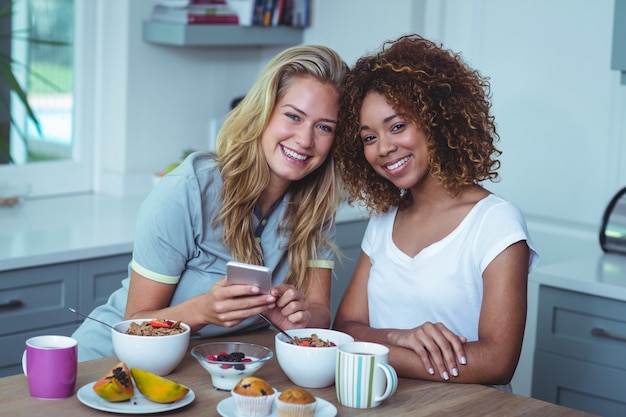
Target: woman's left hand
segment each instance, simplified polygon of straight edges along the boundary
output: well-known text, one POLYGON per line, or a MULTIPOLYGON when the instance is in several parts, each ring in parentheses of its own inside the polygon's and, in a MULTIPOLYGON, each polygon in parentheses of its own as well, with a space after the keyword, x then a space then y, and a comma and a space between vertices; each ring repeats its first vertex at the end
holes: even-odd
POLYGON ((269 310, 265 313, 272 322, 283 329, 303 328, 307 326, 311 318, 311 314, 310 307, 303 292, 288 284, 279 284, 270 290, 270 294, 276 297, 276 307, 269 310))

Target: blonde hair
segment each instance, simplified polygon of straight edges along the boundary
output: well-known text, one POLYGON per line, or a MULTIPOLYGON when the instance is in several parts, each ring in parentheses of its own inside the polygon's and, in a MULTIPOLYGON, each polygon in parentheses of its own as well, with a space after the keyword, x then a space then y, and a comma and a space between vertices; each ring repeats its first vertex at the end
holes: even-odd
MULTIPOLYGON (((277 101, 284 96, 292 79, 310 76, 322 83, 332 85, 337 91, 348 67, 335 51, 323 46, 305 45, 290 48, 278 54, 266 65, 258 79, 240 103, 231 111, 218 134, 217 143, 217 158, 223 182, 221 193, 222 204, 215 221, 223 224, 223 240, 231 250, 234 260, 256 264, 263 264, 263 257, 260 245, 256 242, 252 225, 252 213, 261 193, 269 185, 270 170, 261 148, 261 136, 269 121, 277 101)), ((285 216, 280 223, 280 233, 288 232, 291 236, 287 248, 289 271, 285 281, 301 289, 305 289, 308 260, 316 257, 319 249, 324 246, 335 247, 328 239, 326 233, 333 224, 335 211, 339 201, 339 177, 333 158, 334 142, 328 156, 322 165, 315 171, 299 181, 292 183, 289 190, 290 198, 285 216)))

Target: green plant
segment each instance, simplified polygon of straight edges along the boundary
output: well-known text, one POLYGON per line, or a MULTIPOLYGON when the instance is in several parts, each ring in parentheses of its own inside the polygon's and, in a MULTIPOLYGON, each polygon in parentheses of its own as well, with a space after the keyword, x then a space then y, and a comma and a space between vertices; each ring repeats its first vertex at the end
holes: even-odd
MULTIPOLYGON (((46 78, 35 72, 26 64, 14 60, 10 54, 0 48, 0 84, 3 89, 15 94, 24 108, 28 119, 32 122, 40 136, 42 133, 39 121, 30 104, 25 90, 16 77, 16 70, 24 71, 52 90, 60 91, 60 88, 46 78)), ((67 42, 39 39, 31 37, 28 29, 13 29, 11 23, 14 5, 18 2, 27 0, 16 0, 0 9, 0 22, 2 27, 12 27, 9 31, 0 31, 0 42, 9 42, 17 40, 33 44, 62 46, 67 45, 67 42)), ((11 114, 10 95, 0 94, 0 105, 3 111, 8 115, 8 126, 0 130, 0 158, 13 163, 9 147, 10 128, 13 128, 23 143, 28 153, 28 143, 26 134, 11 114)))

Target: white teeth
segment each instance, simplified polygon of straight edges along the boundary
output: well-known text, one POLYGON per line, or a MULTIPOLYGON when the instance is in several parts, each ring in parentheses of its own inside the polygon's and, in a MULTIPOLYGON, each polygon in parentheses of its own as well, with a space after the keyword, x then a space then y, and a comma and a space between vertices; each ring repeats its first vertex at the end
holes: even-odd
POLYGON ((398 168, 405 163, 411 158, 409 157, 405 157, 392 165, 385 167, 389 170, 394 170, 398 168))
POLYGON ((308 156, 299 154, 283 146, 282 149, 285 154, 294 159, 301 161, 303 161, 307 159, 307 157, 308 156))

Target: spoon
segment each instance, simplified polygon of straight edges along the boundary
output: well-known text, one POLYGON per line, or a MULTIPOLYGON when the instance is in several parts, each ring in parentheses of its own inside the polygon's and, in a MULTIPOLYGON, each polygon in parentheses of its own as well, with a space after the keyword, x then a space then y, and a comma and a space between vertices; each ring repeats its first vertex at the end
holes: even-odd
POLYGON ((102 324, 112 329, 117 332, 118 330, 114 327, 106 323, 94 318, 79 312, 76 310, 70 307, 69 306, 69 310, 85 318, 90 319, 97 322, 102 324))
POLYGON ((258 313, 259 318, 260 317, 287 337, 291 343, 297 345, 297 343, 295 339, 290 335, 282 329, 276 325, 269 319, 264 315, 262 313, 258 313))

